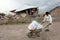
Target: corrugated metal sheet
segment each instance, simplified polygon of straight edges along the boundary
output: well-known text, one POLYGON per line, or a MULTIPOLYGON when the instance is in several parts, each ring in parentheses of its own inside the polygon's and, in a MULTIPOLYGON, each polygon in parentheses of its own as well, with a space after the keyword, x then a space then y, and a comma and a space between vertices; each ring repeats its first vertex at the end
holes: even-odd
POLYGON ((19 8, 14 12, 16 12, 28 9, 33 8, 37 8, 37 6, 33 6, 23 5, 24 6, 20 6, 20 8, 19 8))

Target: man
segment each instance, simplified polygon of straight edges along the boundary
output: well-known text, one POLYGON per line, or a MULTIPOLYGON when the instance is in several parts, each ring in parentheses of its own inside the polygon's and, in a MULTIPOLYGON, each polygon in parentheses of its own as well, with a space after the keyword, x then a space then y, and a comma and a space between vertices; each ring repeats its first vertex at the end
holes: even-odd
POLYGON ((47 26, 46 31, 49 31, 49 26, 51 26, 52 22, 52 18, 49 12, 46 12, 44 16, 43 23, 45 22, 45 23, 49 25, 47 25, 48 27, 47 26))

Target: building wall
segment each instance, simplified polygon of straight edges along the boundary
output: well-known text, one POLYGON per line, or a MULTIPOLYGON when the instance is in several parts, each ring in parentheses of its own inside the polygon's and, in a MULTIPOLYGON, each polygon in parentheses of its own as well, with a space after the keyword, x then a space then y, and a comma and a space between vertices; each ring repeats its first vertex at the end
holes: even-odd
POLYGON ((54 20, 60 21, 60 8, 57 8, 52 11, 51 10, 51 14, 54 20))
POLYGON ((60 16, 60 8, 57 8, 51 12, 51 14, 53 17, 60 16))

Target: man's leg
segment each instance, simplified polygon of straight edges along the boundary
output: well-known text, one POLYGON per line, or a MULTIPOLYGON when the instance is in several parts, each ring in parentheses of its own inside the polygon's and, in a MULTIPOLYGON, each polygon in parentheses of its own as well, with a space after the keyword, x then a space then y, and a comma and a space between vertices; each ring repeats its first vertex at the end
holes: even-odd
POLYGON ((50 31, 50 29, 51 25, 49 25, 47 26, 45 31, 50 31))

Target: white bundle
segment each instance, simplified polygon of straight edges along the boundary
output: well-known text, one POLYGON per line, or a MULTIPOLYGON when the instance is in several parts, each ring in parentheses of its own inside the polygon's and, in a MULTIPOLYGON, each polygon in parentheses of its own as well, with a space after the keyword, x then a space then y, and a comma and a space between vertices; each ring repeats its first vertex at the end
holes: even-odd
POLYGON ((32 22, 28 27, 29 30, 41 29, 43 26, 36 21, 35 20, 33 21, 32 22))

